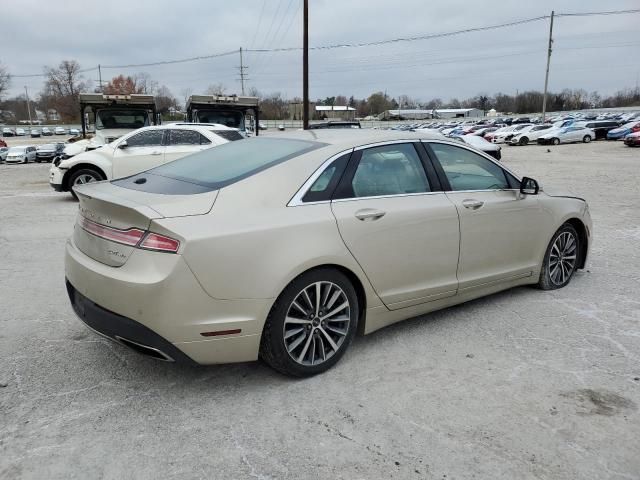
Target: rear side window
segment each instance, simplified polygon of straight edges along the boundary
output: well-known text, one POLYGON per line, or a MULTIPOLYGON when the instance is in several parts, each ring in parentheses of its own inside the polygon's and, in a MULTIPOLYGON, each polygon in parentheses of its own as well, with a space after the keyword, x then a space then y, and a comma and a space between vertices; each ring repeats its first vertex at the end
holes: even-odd
POLYGON ((229 141, 233 141, 240 140, 244 138, 237 130, 212 130, 212 132, 221 137, 229 141))
POLYGON ((303 202, 311 202, 326 201, 330 200, 333 193, 340 179, 350 157, 351 153, 348 153, 335 160, 325 169, 311 186, 302 199, 303 202))
POLYGON ((429 192, 430 188, 424 168, 414 146, 410 144, 394 144, 362 150, 362 154, 351 183, 353 193, 355 197, 363 197, 396 195, 429 192))
POLYGON ((231 142, 187 156, 156 168, 150 170, 146 173, 193 184, 203 187, 208 190, 218 189, 248 177, 273 166, 326 145, 322 143, 294 139, 255 137, 238 142, 231 142))
POLYGON ((174 130, 169 130, 169 145, 196 145, 207 144, 211 142, 204 137, 198 132, 193 130, 181 130, 176 129, 174 130), (203 143, 203 139, 205 140, 203 143))

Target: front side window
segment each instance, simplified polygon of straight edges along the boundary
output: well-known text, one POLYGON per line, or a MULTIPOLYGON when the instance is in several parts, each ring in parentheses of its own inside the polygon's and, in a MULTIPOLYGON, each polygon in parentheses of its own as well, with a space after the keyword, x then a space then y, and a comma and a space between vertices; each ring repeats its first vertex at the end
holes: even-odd
POLYGON ((130 137, 126 140, 128 147, 139 147, 154 146, 158 146, 162 145, 164 133, 164 130, 160 129, 155 129, 153 130, 149 130, 135 134, 130 137))
POLYGON ((355 197, 364 197, 407 194, 429 192, 430 188, 423 166, 414 146, 410 144, 393 144, 363 150, 362 154, 351 183, 352 189, 355 197))
POLYGON ((469 150, 448 144, 432 143, 430 145, 438 160, 453 191, 476 190, 495 190, 511 188, 503 169, 491 161, 469 150))

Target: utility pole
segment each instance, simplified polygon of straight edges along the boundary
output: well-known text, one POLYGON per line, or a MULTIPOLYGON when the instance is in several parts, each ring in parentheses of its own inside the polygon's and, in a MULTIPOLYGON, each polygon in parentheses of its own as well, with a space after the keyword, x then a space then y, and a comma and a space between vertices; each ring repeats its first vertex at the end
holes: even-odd
POLYGON ((240 59, 240 63, 239 70, 239 74, 241 83, 241 87, 242 95, 246 94, 245 93, 245 81, 248 80, 247 75, 245 71, 248 67, 244 66, 243 59, 243 50, 241 46, 239 50, 240 59))
POLYGON ((553 12, 552 10, 550 18, 550 25, 548 47, 548 54, 547 61, 545 78, 544 91, 542 111, 542 121, 544 124, 546 117, 547 95, 550 63, 552 51, 553 37, 554 10, 553 12))
POLYGON ((28 93, 27 86, 24 86, 25 90, 26 98, 27 108, 29 119, 29 124, 32 125, 32 120, 30 106, 29 98, 28 93))
POLYGON ((101 70, 101 65, 99 64, 98 63, 99 80, 99 84, 100 92, 103 93, 102 81, 101 70))
POLYGON ((308 0, 304 0, 303 19, 303 129, 305 130, 309 129, 309 88, 308 65, 308 0))

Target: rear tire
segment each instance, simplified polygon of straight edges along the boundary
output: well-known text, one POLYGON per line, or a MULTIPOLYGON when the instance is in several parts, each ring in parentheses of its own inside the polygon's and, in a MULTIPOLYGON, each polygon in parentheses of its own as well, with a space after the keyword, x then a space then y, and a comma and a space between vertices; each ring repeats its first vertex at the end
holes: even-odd
POLYGON ((358 300, 354 287, 346 276, 337 270, 329 268, 321 268, 304 273, 296 278, 284 289, 272 307, 263 330, 260 347, 260 357, 274 369, 286 375, 298 377, 312 376, 326 371, 338 362, 350 344, 356 332, 359 314, 358 300), (345 307, 337 310, 341 306, 345 307))
POLYGON ((590 143, 592 139, 590 135, 585 135, 583 138, 583 143, 590 143))
POLYGON ((73 197, 77 200, 77 196, 73 190, 73 187, 77 185, 82 185, 87 183, 91 183, 103 180, 105 179, 102 176, 98 171, 91 169, 85 168, 87 169, 81 169, 73 172, 68 182, 69 190, 73 197))
POLYGON ((567 285, 570 281, 577 268, 582 246, 577 232, 571 224, 565 223, 553 236, 548 246, 544 256, 542 268, 537 286, 543 290, 551 290, 561 288, 567 285))
POLYGON ((560 140, 558 138, 554 138, 552 141, 553 146, 554 145, 558 145, 560 144, 560 140))

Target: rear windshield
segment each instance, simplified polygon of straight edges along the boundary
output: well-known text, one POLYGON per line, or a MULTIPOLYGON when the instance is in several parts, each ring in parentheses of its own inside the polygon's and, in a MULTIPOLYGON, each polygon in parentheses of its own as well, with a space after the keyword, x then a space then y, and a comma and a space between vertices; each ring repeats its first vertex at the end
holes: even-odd
POLYGON ((198 152, 137 175, 113 182, 122 187, 156 193, 177 194, 199 193, 218 189, 236 182, 290 159, 324 146, 323 143, 292 139, 256 137, 232 142, 198 152))

